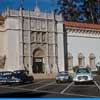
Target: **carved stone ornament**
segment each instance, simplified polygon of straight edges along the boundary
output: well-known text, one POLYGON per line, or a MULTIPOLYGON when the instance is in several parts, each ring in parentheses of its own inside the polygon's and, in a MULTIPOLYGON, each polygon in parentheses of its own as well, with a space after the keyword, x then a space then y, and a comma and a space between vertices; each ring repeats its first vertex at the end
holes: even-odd
POLYGON ((6 59, 6 56, 0 56, 0 68, 4 68, 6 59))

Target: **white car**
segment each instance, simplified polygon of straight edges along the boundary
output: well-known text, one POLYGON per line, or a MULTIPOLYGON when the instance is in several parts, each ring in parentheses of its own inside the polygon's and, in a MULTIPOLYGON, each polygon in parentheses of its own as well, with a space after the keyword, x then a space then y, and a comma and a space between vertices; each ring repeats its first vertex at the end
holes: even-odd
POLYGON ((56 83, 67 82, 68 82, 72 81, 72 77, 70 76, 68 72, 64 71, 66 72, 63 71, 61 72, 59 72, 56 77, 56 83))
POLYGON ((73 80, 75 83, 75 84, 80 83, 84 83, 85 81, 85 83, 89 82, 93 83, 93 77, 90 69, 88 68, 78 68, 75 73, 73 80))

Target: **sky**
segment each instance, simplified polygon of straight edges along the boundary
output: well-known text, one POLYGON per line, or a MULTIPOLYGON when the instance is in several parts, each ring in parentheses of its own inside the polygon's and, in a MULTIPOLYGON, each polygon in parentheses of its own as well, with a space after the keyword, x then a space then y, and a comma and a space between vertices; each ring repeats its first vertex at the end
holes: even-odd
MULTIPOLYGON (((23 0, 23 6, 25 10, 33 10, 36 5, 37 3, 37 5, 41 10, 41 11, 45 12, 49 12, 53 10, 55 7, 56 9, 56 0, 27 0, 23 0)), ((21 4, 22 0, 4 0, 0 0, 0 13, 2 13, 7 7, 11 9, 19 9, 20 5, 21 4)))

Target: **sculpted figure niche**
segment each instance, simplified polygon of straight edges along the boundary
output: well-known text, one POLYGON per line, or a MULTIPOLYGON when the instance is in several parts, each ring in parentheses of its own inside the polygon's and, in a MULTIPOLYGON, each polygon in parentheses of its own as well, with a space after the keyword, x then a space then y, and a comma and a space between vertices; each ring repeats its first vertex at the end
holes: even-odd
POLYGON ((42 34, 42 41, 45 42, 45 37, 46 39, 45 35, 47 34, 43 33, 42 34))
POLYGON ((40 43, 41 41, 41 33, 39 32, 37 32, 37 42, 40 43))
POLYGON ((36 32, 31 32, 31 42, 36 42, 36 32))
POLYGON ((0 68, 4 68, 6 60, 6 56, 0 56, 0 68))

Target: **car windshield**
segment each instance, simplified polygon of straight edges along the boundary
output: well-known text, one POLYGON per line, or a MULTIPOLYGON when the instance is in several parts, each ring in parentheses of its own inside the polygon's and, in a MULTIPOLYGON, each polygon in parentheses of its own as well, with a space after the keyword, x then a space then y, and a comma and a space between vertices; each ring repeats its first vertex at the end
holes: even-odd
POLYGON ((21 73, 26 71, 24 70, 18 70, 14 71, 14 73, 21 73))
POLYGON ((66 72, 60 72, 59 71, 58 76, 64 76, 69 74, 66 72))
POLYGON ((26 76, 26 74, 25 70, 16 70, 18 71, 14 71, 13 74, 14 77, 21 78, 26 76))
POLYGON ((85 68, 81 69, 79 69, 75 72, 78 73, 89 73, 89 70, 85 68))

